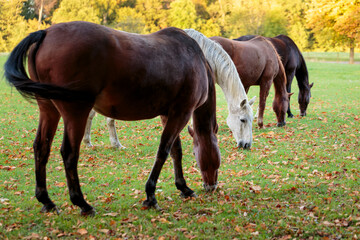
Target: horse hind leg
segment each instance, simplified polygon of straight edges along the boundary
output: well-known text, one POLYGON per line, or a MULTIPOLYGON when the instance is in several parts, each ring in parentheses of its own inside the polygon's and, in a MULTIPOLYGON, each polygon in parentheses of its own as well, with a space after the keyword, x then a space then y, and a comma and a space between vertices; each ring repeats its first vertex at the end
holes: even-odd
POLYGON ((73 103, 64 103, 56 105, 60 110, 61 114, 64 120, 64 135, 62 144, 61 149, 61 153, 64 163, 67 181, 70 197, 70 199, 74 205, 81 207, 81 215, 87 216, 91 216, 95 215, 95 210, 85 200, 81 191, 78 174, 77 168, 79 156, 80 148, 81 141, 85 130, 86 123, 91 107, 73 103))
POLYGON ((84 144, 88 147, 93 147, 93 146, 91 142, 91 131, 92 121, 94 117, 96 114, 95 110, 92 109, 89 114, 87 121, 84 135, 83 140, 84 144))
POLYGON ((115 148, 121 149, 125 148, 120 142, 118 139, 117 132, 116 134, 115 120, 111 118, 108 118, 106 119, 109 132, 109 136, 111 144, 112 147, 115 148))
POLYGON ((36 183, 35 193, 37 200, 43 204, 41 212, 49 212, 54 211, 59 212, 56 206, 49 197, 47 189, 46 180, 46 167, 50 153, 50 151, 53 140, 58 124, 60 117, 60 115, 58 111, 50 100, 38 100, 38 104, 40 111, 40 117, 39 124, 35 140, 33 146, 34 150, 36 183))
MULTIPOLYGON (((143 203, 144 207, 148 208, 153 207, 159 210, 160 208, 155 197, 156 184, 162 168, 165 162, 176 139, 178 138, 181 131, 185 126, 190 118, 191 112, 187 113, 182 113, 181 115, 177 115, 169 116, 165 122, 166 122, 161 138, 160 143, 156 157, 156 159, 151 172, 147 181, 145 187, 147 198, 143 203)), ((180 179, 181 177, 179 174, 178 176, 180 179)), ((176 166, 179 167, 179 165, 176 166)))

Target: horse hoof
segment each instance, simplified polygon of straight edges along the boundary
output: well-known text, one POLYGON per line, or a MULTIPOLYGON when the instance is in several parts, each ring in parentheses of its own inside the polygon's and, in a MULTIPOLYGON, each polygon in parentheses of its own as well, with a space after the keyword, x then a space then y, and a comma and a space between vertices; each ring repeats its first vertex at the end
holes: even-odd
POLYGON ((278 124, 277 122, 277 127, 282 127, 286 125, 286 122, 279 122, 278 124))
POLYGON ((41 210, 40 212, 42 213, 46 213, 55 212, 56 214, 60 214, 60 212, 57 206, 55 205, 50 206, 46 206, 44 205, 41 210))
POLYGON ((293 114, 289 114, 288 117, 289 118, 294 118, 294 115, 293 114))
POLYGON ((183 192, 179 195, 183 198, 197 198, 197 194, 194 192, 193 192, 189 194, 184 194, 183 192))
POLYGON ((154 209, 158 211, 162 211, 162 210, 158 204, 156 203, 153 207, 154 209))
POLYGON ((120 149, 118 150, 126 149, 126 147, 120 144, 120 145, 117 144, 115 145, 110 146, 115 149, 120 149))
POLYGON ((153 208, 158 211, 161 211, 162 210, 158 204, 157 202, 153 203, 150 203, 150 201, 146 200, 143 202, 143 208, 141 209, 149 209, 153 208))
POLYGON ((88 217, 89 216, 90 217, 94 217, 96 214, 96 212, 93 208, 87 211, 81 211, 81 216, 88 217))

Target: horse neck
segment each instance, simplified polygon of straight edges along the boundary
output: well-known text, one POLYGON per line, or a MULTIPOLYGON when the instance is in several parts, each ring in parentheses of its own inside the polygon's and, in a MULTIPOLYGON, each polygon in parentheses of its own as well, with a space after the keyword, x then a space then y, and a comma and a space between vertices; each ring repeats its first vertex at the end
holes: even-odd
POLYGON ((185 32, 196 41, 202 50, 215 75, 215 80, 217 84, 221 87, 224 93, 228 106, 229 110, 239 108, 240 104, 243 99, 248 99, 244 88, 235 66, 232 60, 225 50, 221 46, 221 45, 210 39, 206 37, 202 34, 192 29, 185 29, 185 32))
POLYGON ((208 67, 208 76, 209 80, 208 87, 208 95, 207 99, 204 104, 199 107, 194 111, 193 116, 194 131, 198 133, 198 134, 207 133, 212 133, 215 128, 217 123, 216 120, 216 97, 215 86, 212 73, 210 69, 210 67, 208 67))
POLYGON ((310 88, 309 84, 308 73, 307 67, 304 59, 303 56, 300 51, 298 51, 299 57, 300 66, 297 68, 296 73, 296 77, 300 91, 304 91, 309 89, 310 88))
POLYGON ((287 94, 286 83, 287 83, 285 71, 284 67, 279 57, 278 56, 279 67, 279 71, 277 75, 274 79, 275 96, 276 97, 286 97, 287 99, 287 94))

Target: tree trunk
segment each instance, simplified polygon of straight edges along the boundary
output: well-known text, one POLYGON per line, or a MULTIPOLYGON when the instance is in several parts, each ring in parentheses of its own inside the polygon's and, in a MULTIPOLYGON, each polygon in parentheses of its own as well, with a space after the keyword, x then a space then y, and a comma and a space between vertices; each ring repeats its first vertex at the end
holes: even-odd
POLYGON ((43 10, 44 6, 44 0, 41 0, 39 11, 38 25, 38 29, 42 28, 41 27, 42 21, 43 10))
POLYGON ((355 43, 354 45, 354 39, 351 39, 350 42, 350 55, 349 64, 354 64, 354 51, 355 45, 354 47, 355 43))

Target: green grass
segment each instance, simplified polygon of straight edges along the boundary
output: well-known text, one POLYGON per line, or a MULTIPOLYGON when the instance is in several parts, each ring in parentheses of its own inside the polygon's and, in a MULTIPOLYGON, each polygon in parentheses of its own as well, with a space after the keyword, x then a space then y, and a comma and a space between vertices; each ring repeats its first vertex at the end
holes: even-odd
MULTIPOLYGON (((306 61, 310 61, 335 62, 349 62, 349 52, 303 52, 303 55, 306 61)), ((359 64, 360 60, 360 53, 356 52, 355 51, 354 57, 354 61, 359 64)))
MULTIPOLYGON (((2 80, 0 84, 1 103, 0 112, 0 238, 11 239, 30 238, 103 239, 185 239, 189 238, 202 239, 333 239, 337 238, 350 239, 360 235, 360 156, 359 152, 360 120, 360 65, 308 62, 310 82, 314 82, 311 102, 308 109, 308 116, 300 119, 297 101, 297 84, 293 84, 294 95, 291 103, 295 119, 287 119, 287 127, 277 129, 275 115, 271 109, 273 89, 268 99, 264 119, 265 129, 253 128, 254 143, 251 151, 238 150, 226 124, 227 108, 222 92, 217 87, 217 118, 220 127, 218 137, 222 158, 219 179, 219 190, 210 194, 204 192, 200 175, 193 157, 191 139, 186 131, 182 132, 185 177, 189 186, 200 196, 195 199, 181 199, 175 186, 171 159, 165 163, 157 186, 156 197, 163 211, 141 210, 141 204, 145 197, 144 186, 152 166, 159 142, 161 131, 160 119, 134 122, 117 122, 117 129, 121 143, 128 148, 122 151, 111 149, 104 116, 95 116, 92 131, 92 140, 95 147, 90 149, 82 147, 78 170, 83 192, 90 203, 96 208, 97 214, 94 218, 84 218, 79 215, 80 210, 72 205, 69 199, 63 164, 59 153, 63 126, 60 122, 47 169, 48 188, 50 196, 61 209, 60 215, 39 213, 41 206, 34 196, 34 166, 32 143, 36 133, 38 118, 37 105, 29 103, 2 80)), ((258 88, 254 87, 250 89, 249 97, 258 96, 258 88)), ((0 67, 6 58, 0 55, 0 67)))

